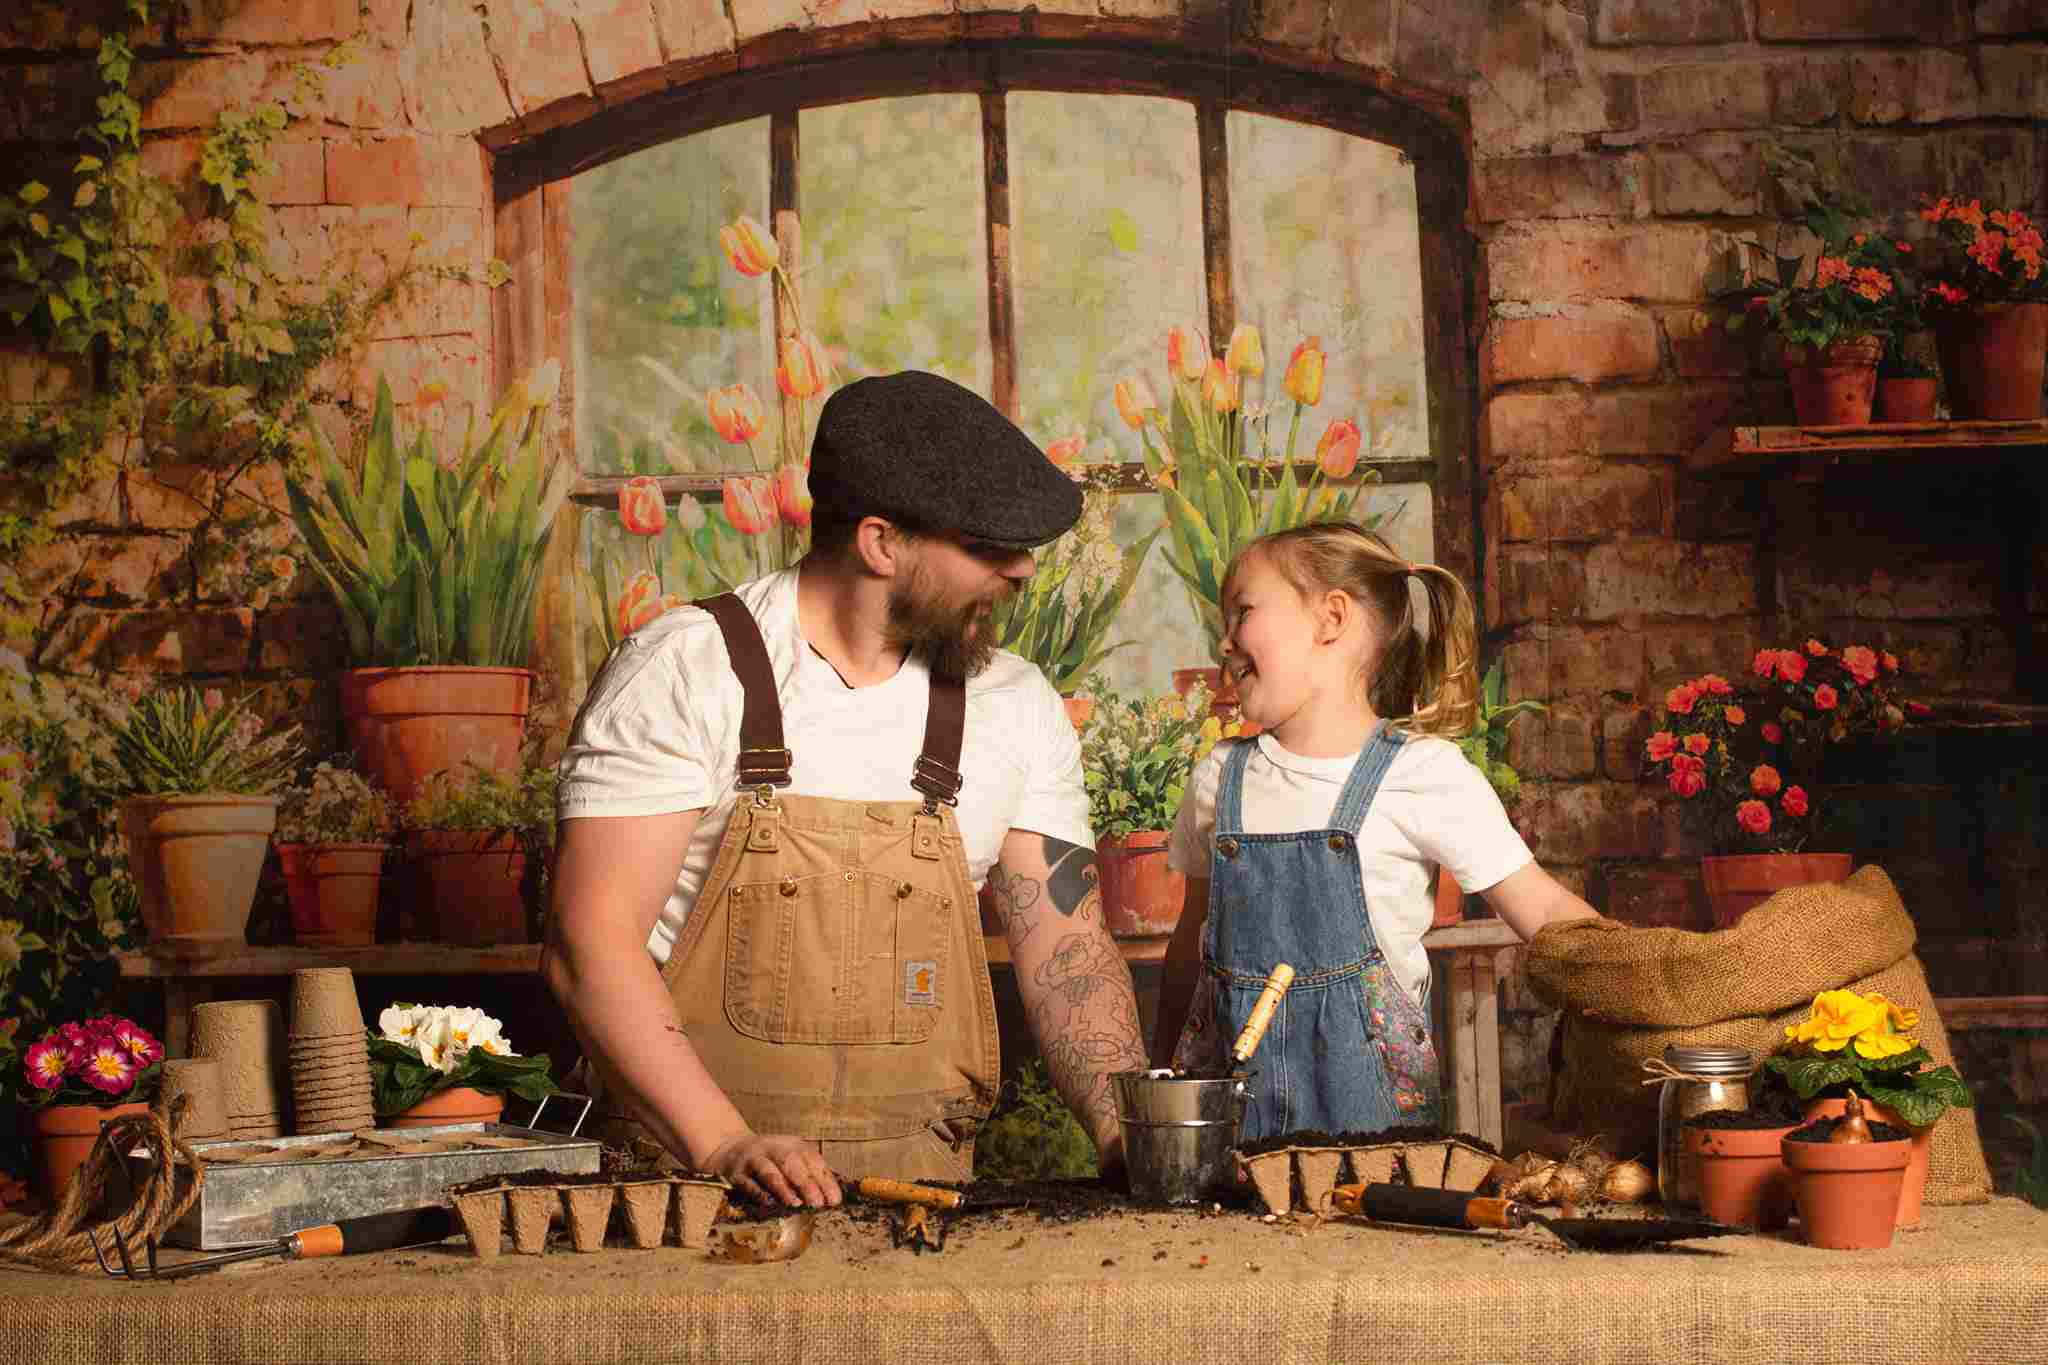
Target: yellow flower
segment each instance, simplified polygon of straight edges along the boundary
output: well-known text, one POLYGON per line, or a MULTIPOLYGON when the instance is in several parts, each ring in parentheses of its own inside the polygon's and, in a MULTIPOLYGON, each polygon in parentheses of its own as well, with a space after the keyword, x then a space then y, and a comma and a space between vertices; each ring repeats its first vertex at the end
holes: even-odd
POLYGON ((1175 720, 1184 720, 1188 718, 1188 711, 1184 702, 1177 697, 1166 700, 1165 710, 1168 716, 1175 720))
POLYGON ((1859 1035, 1876 1028, 1885 1017, 1881 1005, 1872 1003, 1853 990, 1823 991, 1815 997, 1808 1019, 1786 1029, 1788 1040, 1808 1043, 1818 1052, 1840 1051, 1859 1035))
POLYGON ((1212 745, 1222 736, 1222 724, 1218 717, 1212 715, 1204 720, 1200 728, 1200 733, 1203 740, 1212 745))
POLYGON ((1917 1027, 1919 1019, 1919 1011, 1913 1009, 1903 1008, 1880 993, 1871 991, 1864 998, 1874 1004, 1879 1004, 1884 1007, 1890 1030, 1902 1033, 1917 1027))
POLYGON ((1257 326, 1250 324, 1239 324, 1234 330, 1226 350, 1225 363, 1231 371, 1256 377, 1263 376, 1265 365, 1261 336, 1257 326))
POLYGON ((1915 1045, 1912 1039, 1881 1029, 1863 1032, 1855 1037, 1854 1046, 1856 1053, 1864 1058, 1876 1060, 1899 1055, 1912 1049, 1915 1045))

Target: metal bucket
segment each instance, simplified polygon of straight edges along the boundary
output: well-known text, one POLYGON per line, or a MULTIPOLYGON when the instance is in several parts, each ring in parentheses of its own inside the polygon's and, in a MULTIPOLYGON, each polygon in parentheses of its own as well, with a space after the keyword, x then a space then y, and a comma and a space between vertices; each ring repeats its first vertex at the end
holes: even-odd
POLYGON ((1114 1073, 1111 1077, 1124 1141, 1127 1172, 1131 1194, 1142 1201, 1179 1204, 1216 1201, 1234 1194, 1236 1185, 1232 1156, 1250 1094, 1246 1086, 1247 1073, 1237 1072, 1227 1079, 1188 1079, 1166 1069, 1114 1073))

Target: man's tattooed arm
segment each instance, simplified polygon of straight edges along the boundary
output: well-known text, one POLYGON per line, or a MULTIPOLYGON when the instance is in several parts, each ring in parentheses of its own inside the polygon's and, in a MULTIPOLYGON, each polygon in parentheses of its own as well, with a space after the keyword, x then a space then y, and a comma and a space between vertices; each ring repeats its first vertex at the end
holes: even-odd
POLYGON ((1116 1071, 1141 1069, 1146 1065, 1130 972, 1103 924, 1093 852, 1072 843, 1022 830, 1007 835, 999 863, 989 874, 1007 929, 1020 996, 1054 1085, 1106 1156, 1120 1156, 1120 1134, 1108 1077, 1116 1071))

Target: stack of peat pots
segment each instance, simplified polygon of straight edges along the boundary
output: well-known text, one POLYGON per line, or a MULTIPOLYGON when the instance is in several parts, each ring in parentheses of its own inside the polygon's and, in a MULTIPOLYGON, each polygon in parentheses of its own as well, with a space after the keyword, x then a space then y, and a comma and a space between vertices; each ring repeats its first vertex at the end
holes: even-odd
POLYGON ((310 1134, 352 1131, 375 1127, 366 1031, 351 971, 346 967, 304 969, 294 973, 290 1045, 291 1079, 297 1133, 310 1134))
POLYGON ((171 1127, 175 1136, 189 1143, 223 1141, 230 1137, 224 1071, 220 1061, 200 1058, 166 1060, 163 1064, 156 1108, 171 1127))
POLYGON ((281 1137, 285 1132, 281 1070, 286 1052, 280 1009, 274 1000, 265 999, 207 1002, 191 1007, 191 1038, 194 1057, 218 1063, 221 1092, 225 1100, 227 1136, 237 1140, 281 1137))

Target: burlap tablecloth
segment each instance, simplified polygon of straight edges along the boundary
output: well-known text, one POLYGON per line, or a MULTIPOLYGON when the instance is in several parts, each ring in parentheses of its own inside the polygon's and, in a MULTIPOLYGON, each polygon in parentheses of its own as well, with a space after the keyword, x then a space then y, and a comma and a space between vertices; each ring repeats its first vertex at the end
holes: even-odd
POLYGON ((761 1361, 785 1362, 1160 1361, 1253 1365, 1324 1361, 1763 1362, 2048 1362, 2048 1214, 2003 1197, 1985 1205, 1927 1209, 1923 1224, 1880 1252, 1825 1252, 1779 1237, 1726 1238, 1648 1254, 1565 1252, 1543 1232, 1459 1233, 1336 1222, 1310 1229, 1233 1214, 1130 1214, 1060 1226, 1013 1213, 959 1222, 942 1254, 892 1250, 882 1225, 827 1214, 803 1259, 779 1266, 731 1267, 679 1248, 475 1260, 464 1243, 334 1261, 255 1265, 157 1286, 0 1271, 0 1362, 364 1362, 761 1361))

